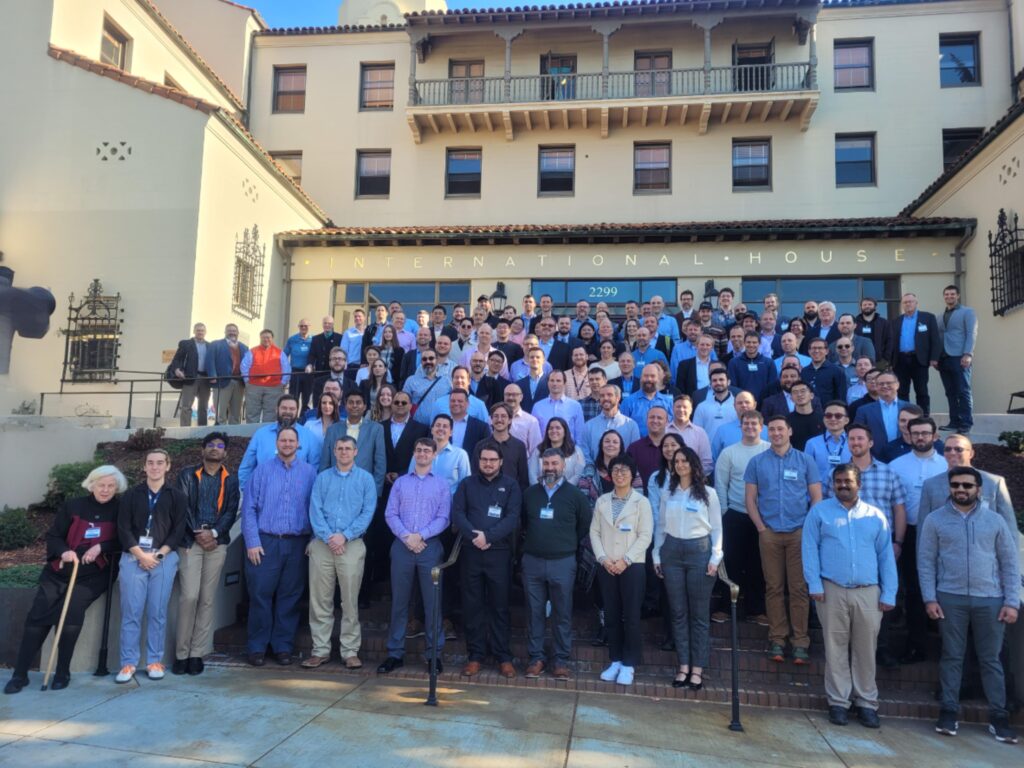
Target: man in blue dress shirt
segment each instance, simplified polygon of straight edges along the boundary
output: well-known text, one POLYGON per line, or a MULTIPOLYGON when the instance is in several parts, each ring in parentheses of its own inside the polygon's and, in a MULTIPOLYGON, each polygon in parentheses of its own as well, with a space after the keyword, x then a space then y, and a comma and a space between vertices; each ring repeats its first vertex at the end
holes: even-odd
POLYGON ((270 460, 277 452, 277 439, 280 428, 293 427, 298 435, 299 443, 296 455, 302 460, 316 467, 321 457, 316 449, 317 442, 306 428, 296 423, 299 413, 298 399, 294 395, 285 394, 280 396, 277 402, 277 421, 262 426, 252 435, 238 470, 239 487, 244 491, 249 478, 259 464, 270 460))
POLYGON ((644 367, 641 376, 641 388, 623 401, 621 408, 623 413, 637 423, 641 438, 647 436, 647 412, 656 405, 662 407, 669 415, 672 411, 672 397, 660 392, 662 385, 662 369, 657 365, 651 364, 644 367))

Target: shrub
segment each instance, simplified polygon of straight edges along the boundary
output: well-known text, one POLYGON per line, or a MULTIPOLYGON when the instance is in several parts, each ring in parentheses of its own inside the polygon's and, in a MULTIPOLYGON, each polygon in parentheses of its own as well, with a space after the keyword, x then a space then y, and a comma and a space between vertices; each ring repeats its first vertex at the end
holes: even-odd
POLYGON ((86 495, 87 491, 80 486, 87 476, 95 467, 99 466, 99 462, 91 462, 90 461, 55 465, 50 471, 48 488, 43 504, 52 508, 58 507, 68 499, 86 495))
POLYGON ((40 570, 40 565, 36 564, 23 564, 0 570, 0 588, 11 588, 34 587, 38 581, 40 570))
POLYGON ((161 426, 155 429, 150 429, 140 428, 126 439, 125 443, 125 447, 133 451, 144 451, 161 447, 162 441, 165 431, 161 426))
POLYGON ((1024 431, 1003 431, 998 437, 999 441, 1003 442, 1012 453, 1024 453, 1024 431))
POLYGON ((0 550, 10 550, 22 548, 34 542, 37 537, 36 530, 29 519, 27 511, 22 508, 11 508, 5 507, 0 516, 0 550))

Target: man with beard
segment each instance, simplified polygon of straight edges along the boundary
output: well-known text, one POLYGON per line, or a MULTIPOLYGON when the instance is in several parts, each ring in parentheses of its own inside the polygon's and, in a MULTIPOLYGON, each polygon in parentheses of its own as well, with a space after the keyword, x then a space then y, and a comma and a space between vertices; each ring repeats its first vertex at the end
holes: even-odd
POLYGON ((316 467, 320 459, 320 455, 313 455, 316 442, 311 433, 304 427, 298 424, 299 406, 297 397, 289 394, 283 394, 278 398, 276 412, 277 416, 276 421, 262 426, 254 433, 248 445, 238 470, 239 488, 244 491, 249 478, 257 466, 272 459, 277 454, 277 435, 281 428, 290 427, 295 430, 298 443, 295 454, 297 458, 316 467))
POLYGON ((846 394, 847 381, 842 371, 835 365, 826 359, 828 347, 824 339, 812 339, 809 345, 809 352, 813 363, 801 370, 801 377, 809 386, 822 403, 834 400, 845 400, 846 394))
POLYGON ((804 303, 804 311, 802 316, 808 331, 810 331, 811 327, 818 321, 818 306, 817 301, 809 300, 804 303))
POLYGON ((623 446, 627 448, 641 437, 639 428, 635 421, 620 411, 621 394, 617 386, 609 384, 598 389, 600 413, 585 423, 583 438, 580 445, 588 461, 592 462, 597 458, 602 436, 609 430, 615 430, 621 437, 623 446))
POLYGON ((482 446, 492 443, 497 445, 502 458, 502 472, 515 480, 523 491, 529 486, 527 450, 524 442, 511 434, 512 418, 512 408, 500 401, 491 406, 490 411, 492 430, 491 439, 478 442, 472 456, 472 466, 480 467, 479 460, 482 446))
POLYGON ((737 414, 734 403, 734 396, 730 387, 730 380, 726 371, 722 369, 711 371, 709 397, 700 400, 699 395, 694 398, 696 406, 692 419, 694 423, 703 428, 714 446, 715 435, 719 428, 728 422, 737 420, 737 414))
POLYGON ((320 472, 335 465, 334 448, 338 440, 346 435, 356 441, 357 453, 355 459, 355 465, 369 473, 373 477, 377 496, 381 496, 387 465, 383 429, 380 423, 364 418, 368 405, 365 396, 361 390, 353 390, 347 394, 345 402, 346 414, 344 420, 334 423, 325 433, 321 454, 318 458, 320 472))
POLYGON ((869 357, 873 362, 876 358, 876 350, 872 340, 855 334, 856 322, 853 314, 845 313, 840 316, 837 324, 840 334, 839 338, 829 344, 829 352, 828 359, 835 364, 841 357, 838 347, 841 342, 845 340, 851 344, 849 356, 855 358, 864 356, 869 357))
POLYGON ((672 411, 672 398, 660 392, 662 381, 661 369, 657 365, 652 364, 644 366, 641 376, 641 388, 623 401, 621 407, 622 413, 632 419, 638 426, 641 438, 647 435, 647 413, 653 406, 660 406, 669 415, 672 411))
MULTIPOLYGON (((406 380, 402 388, 410 397, 414 411, 421 409, 428 409, 434 400, 447 396, 451 390, 451 383, 449 378, 440 374, 437 370, 438 353, 434 350, 427 350, 422 353, 420 369, 406 380)), ((439 342, 446 337, 439 337, 439 342)))
POLYGON ((877 313, 877 300, 865 296, 860 303, 860 312, 855 319, 855 334, 873 342, 876 354, 876 360, 890 360, 892 353, 892 340, 890 328, 888 321, 877 313))
POLYGON ((318 375, 314 382, 313 393, 313 402, 318 404, 324 390, 325 385, 329 382, 335 382, 342 393, 354 388, 354 379, 350 381, 346 372, 348 359, 345 353, 341 347, 334 347, 329 354, 327 365, 327 373, 318 375))
POLYGON ((764 398, 772 385, 776 383, 778 376, 773 360, 760 353, 761 338, 757 332, 751 331, 744 334, 744 351, 742 355, 731 360, 728 365, 729 379, 737 386, 752 393, 759 402, 764 398))
POLYGON ((239 332, 237 325, 230 323, 225 326, 225 338, 211 343, 209 366, 210 383, 214 391, 217 424, 241 424, 241 411, 244 398, 244 386, 241 376, 240 363, 248 351, 248 346, 238 340, 239 332))

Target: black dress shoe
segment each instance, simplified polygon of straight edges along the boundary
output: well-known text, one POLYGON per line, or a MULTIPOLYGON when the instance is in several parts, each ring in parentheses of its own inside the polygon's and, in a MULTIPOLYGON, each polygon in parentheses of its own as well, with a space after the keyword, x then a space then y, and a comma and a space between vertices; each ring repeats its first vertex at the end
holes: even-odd
POLYGON ((927 661, 928 657, 926 653, 922 651, 914 649, 909 651, 899 660, 901 664, 913 664, 927 661))
POLYGON ((292 664, 294 660, 293 654, 289 652, 282 651, 275 654, 275 659, 278 664, 285 666, 292 664))
POLYGON ((202 657, 190 657, 187 661, 187 670, 188 674, 193 676, 201 674, 204 670, 204 663, 202 657))
POLYGON ((4 694, 14 694, 18 693, 29 684, 29 678, 27 677, 12 677, 7 683, 4 688, 4 694))
POLYGON ((660 644, 660 649, 664 651, 676 651, 676 644, 673 638, 667 638, 660 644))
POLYGON ((858 707, 858 720, 863 727, 875 729, 880 728, 880 720, 876 710, 866 707, 858 707))
MULTIPOLYGON (((443 664, 440 658, 435 661, 436 667, 436 674, 440 675, 443 671, 443 664)), ((431 670, 431 663, 429 660, 426 663, 428 675, 431 670)))
POLYGON ((358 601, 358 608, 361 610, 366 610, 370 609, 371 605, 370 601, 368 599, 360 597, 358 601))
POLYGON ((592 639, 590 643, 592 647, 605 647, 608 645, 607 630, 603 625, 596 636, 592 639))
POLYGON ((48 687, 52 690, 62 690, 68 687, 70 680, 70 674, 65 676, 55 676, 48 687))
POLYGON ((260 667, 264 666, 265 662, 265 653, 259 652, 249 653, 247 659, 248 663, 253 666, 260 667))
POLYGON ((885 669, 893 669, 899 667, 899 660, 894 655, 887 651, 880 651, 876 653, 876 665, 885 669))
POLYGON ((175 675, 185 675, 188 671, 189 659, 175 659, 172 665, 171 672, 175 675))
POLYGON ((941 426, 938 429, 942 431, 955 431, 960 427, 956 424, 952 422, 941 426))
POLYGON ((404 660, 396 657, 388 657, 377 667, 377 674, 387 674, 400 667, 404 666, 404 660))
POLYGON ((829 722, 835 725, 842 726, 846 726, 848 723, 848 712, 847 708, 840 706, 830 706, 828 716, 829 722))

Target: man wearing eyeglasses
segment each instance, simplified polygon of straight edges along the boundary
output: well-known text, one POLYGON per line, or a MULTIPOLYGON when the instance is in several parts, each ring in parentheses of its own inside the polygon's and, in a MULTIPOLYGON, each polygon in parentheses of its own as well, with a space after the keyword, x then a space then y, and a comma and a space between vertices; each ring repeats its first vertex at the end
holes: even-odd
POLYGON ((837 324, 840 334, 839 338, 832 342, 829 346, 829 361, 835 363, 840 358, 839 347, 844 341, 852 344, 852 355, 853 359, 865 356, 874 361, 876 357, 876 350, 872 340, 855 334, 856 328, 856 320, 852 314, 846 313, 840 316, 837 324))
POLYGON ((946 461, 934 446, 937 427, 932 418, 923 416, 910 421, 908 427, 913 451, 896 459, 888 466, 899 477, 906 495, 907 528, 902 555, 900 559, 900 579, 905 601, 904 609, 907 622, 907 637, 906 652, 900 660, 904 665, 927 660, 926 643, 927 628, 918 578, 917 563, 917 529, 920 501, 925 480, 948 471, 946 461))
POLYGON ((870 428, 874 442, 872 453, 877 458, 881 458, 888 443, 899 438, 899 412, 908 402, 897 398, 899 384, 897 376, 892 371, 886 371, 877 376, 875 381, 878 397, 876 401, 859 407, 856 413, 855 423, 865 424, 870 428))
POLYGON ((842 401, 831 401, 825 405, 823 416, 825 432, 809 439, 803 449, 817 464, 824 484, 836 467, 852 460, 845 429, 849 421, 846 406, 842 401))
POLYGON ((1000 742, 1016 744, 1018 737, 1009 725, 1004 672, 1000 659, 1005 626, 1016 622, 1020 605, 1020 573, 1016 541, 1005 521, 982 499, 983 477, 975 468, 964 466, 949 470, 947 477, 950 498, 946 504, 929 516, 922 527, 920 550, 920 584, 928 616, 939 622, 943 650, 939 668, 941 691, 940 714, 935 731, 954 737, 957 733, 960 689, 969 629, 972 633, 990 716, 989 732, 1000 742))

